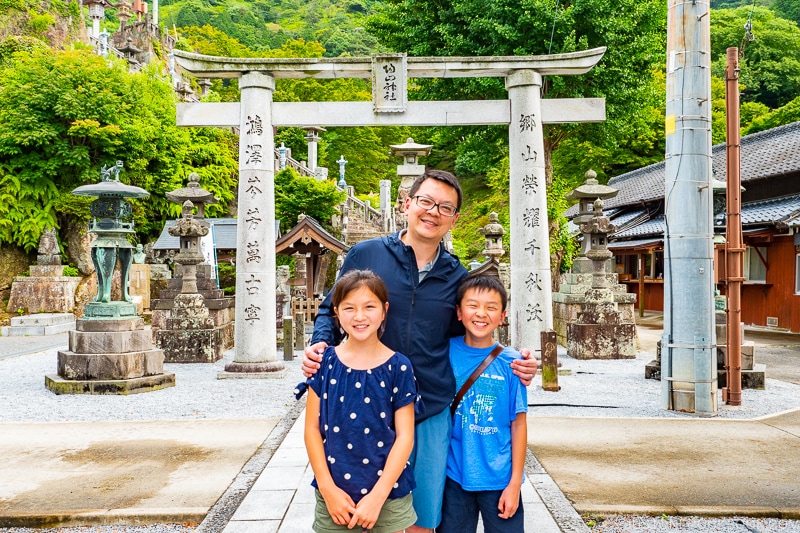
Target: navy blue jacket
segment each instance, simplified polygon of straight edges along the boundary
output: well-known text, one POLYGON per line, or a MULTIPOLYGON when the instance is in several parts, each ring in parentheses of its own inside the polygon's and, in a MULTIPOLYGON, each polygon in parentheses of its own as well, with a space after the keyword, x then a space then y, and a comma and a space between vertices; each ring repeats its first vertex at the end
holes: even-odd
MULTIPOLYGON (((400 240, 399 233, 388 236, 364 241, 353 246, 345 257, 340 274, 355 269, 369 269, 379 275, 388 286, 389 300, 386 328, 381 341, 391 349, 405 355, 411 360, 425 408, 423 414, 417 416, 417 422, 439 413, 449 406, 455 394, 455 381, 449 359, 449 337, 465 334, 463 327, 456 317, 455 302, 457 287, 468 271, 440 245, 439 257, 433 268, 420 283, 414 250, 400 240)), ((322 341, 330 344, 338 344, 340 336, 331 304, 331 291, 320 306, 316 319, 311 344, 322 341)))

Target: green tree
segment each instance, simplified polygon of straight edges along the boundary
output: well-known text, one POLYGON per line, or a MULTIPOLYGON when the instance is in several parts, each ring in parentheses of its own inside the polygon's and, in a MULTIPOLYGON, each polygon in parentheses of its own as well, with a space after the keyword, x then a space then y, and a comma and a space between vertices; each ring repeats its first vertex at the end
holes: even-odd
MULTIPOLYGON (((606 99, 607 119, 604 123, 549 126, 545 130, 545 158, 549 181, 556 180, 565 191, 583 181, 587 153, 601 177, 623 172, 663 158, 663 68, 665 44, 666 4, 658 0, 577 0, 565 3, 552 0, 502 0, 488 3, 471 0, 387 0, 367 22, 367 28, 389 49, 406 52, 413 56, 531 55, 569 52, 603 46, 608 47, 604 57, 589 73, 581 76, 552 77, 545 80, 544 89, 546 97, 602 97, 606 99), (564 147, 564 157, 555 157, 564 147)), ((502 171, 502 161, 507 155, 507 132, 507 128, 471 128, 435 135, 452 143, 439 147, 456 153, 454 167, 485 175, 496 170, 502 171), (470 142, 472 136, 479 136, 479 142, 470 142)), ((500 79, 445 80, 417 80, 413 96, 418 99, 466 99, 505 98, 507 94, 500 79)), ((553 240, 560 239, 562 228, 558 220, 551 220, 550 233, 553 240)))
POLYGON ((220 130, 199 130, 194 132, 176 127, 174 108, 176 97, 169 83, 161 79, 161 65, 153 64, 138 74, 128 74, 126 62, 101 57, 87 50, 54 51, 48 48, 16 53, 0 71, 0 179, 6 187, 0 199, 0 243, 11 243, 29 250, 35 248, 41 229, 48 225, 60 226, 67 216, 88 216, 84 206, 68 193, 77 186, 98 181, 100 167, 121 159, 125 165, 122 180, 145 189, 152 195, 149 199, 134 202, 138 229, 144 236, 156 234, 163 226, 163 221, 177 213, 176 206, 164 198, 164 193, 182 186, 188 173, 195 169, 209 179, 202 185, 217 194, 224 204, 232 200, 238 165, 238 151, 231 135, 220 130))
POLYGON ((774 0, 773 8, 778 16, 795 22, 800 27, 800 4, 795 0, 774 0))
POLYGON ((800 121, 800 96, 780 108, 757 116, 743 129, 743 134, 750 134, 798 121, 800 121))
MULTIPOLYGON (((547 127, 545 151, 556 150, 563 139, 576 137, 604 148, 612 158, 603 165, 608 172, 624 171, 641 163, 655 160, 662 152, 658 109, 663 108, 663 94, 658 94, 657 76, 663 62, 665 43, 665 4, 655 0, 638 1, 582 0, 560 4, 558 11, 554 0, 503 0, 487 4, 468 0, 453 1, 387 0, 367 22, 367 26, 387 48, 419 56, 532 55, 581 50, 605 45, 609 48, 599 64, 586 75, 548 78, 544 88, 548 97, 606 97, 608 117, 606 123, 547 127)), ((498 79, 467 80, 418 80, 419 90, 413 95, 419 99, 457 98, 474 99, 507 97, 502 81, 498 79)), ((474 165, 458 160, 457 164, 484 173, 488 170, 485 163, 474 165)), ((452 147, 462 159, 461 149, 477 153, 467 141, 452 147)), ((584 170, 568 177, 573 181, 580 182, 584 170)), ((503 158, 505 153, 495 153, 495 163, 503 158)), ((475 135, 472 131, 457 136, 475 135)), ((500 128, 497 135, 507 135, 500 128)))
POLYGON ((336 206, 345 200, 345 194, 337 190, 333 182, 329 181, 319 181, 312 177, 300 176, 293 168, 287 168, 275 174, 275 199, 276 217, 280 219, 282 231, 287 231, 297 224, 298 216, 304 214, 313 218, 327 229, 332 230, 330 222, 332 217, 336 212, 336 206))
POLYGON ((730 47, 739 47, 743 56, 740 60, 740 69, 741 98, 743 102, 759 102, 773 109, 783 106, 800 94, 800 30, 796 23, 778 17, 769 9, 761 7, 742 7, 735 9, 711 10, 711 24, 712 73, 723 79, 726 62, 726 49, 730 47), (755 40, 751 42, 743 42, 744 33, 743 26, 752 14, 752 30, 755 40))
POLYGON ((347 185, 353 186, 357 194, 364 194, 378 190, 380 180, 385 179, 392 180, 396 178, 396 169, 399 159, 390 156, 389 145, 403 143, 408 136, 408 129, 400 127, 361 127, 357 128, 331 128, 325 134, 326 157, 321 161, 321 165, 327 167, 332 180, 339 181, 339 157, 343 156, 348 162, 345 167, 345 178, 347 185))

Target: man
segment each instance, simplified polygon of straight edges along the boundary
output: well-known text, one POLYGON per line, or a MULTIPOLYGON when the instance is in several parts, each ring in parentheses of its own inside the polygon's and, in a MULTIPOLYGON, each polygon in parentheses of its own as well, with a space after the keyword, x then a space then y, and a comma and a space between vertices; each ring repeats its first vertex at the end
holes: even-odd
MULTIPOLYGON (((392 349, 405 355, 411 360, 425 408, 416 418, 415 437, 416 444, 410 460, 414 468, 417 487, 413 492, 415 510, 418 516, 417 524, 406 531, 413 533, 432 532, 441 519, 441 507, 451 422, 448 408, 455 394, 455 381, 449 359, 450 337, 464 334, 463 326, 458 322, 455 309, 457 288, 467 272, 457 259, 445 250, 441 240, 457 221, 462 201, 462 191, 455 176, 445 171, 429 170, 412 185, 403 207, 408 220, 407 229, 395 234, 358 243, 347 254, 340 273, 355 269, 369 269, 379 275, 387 285, 389 292, 389 307, 382 342, 392 349)), ((338 342, 339 334, 328 294, 319 309, 310 346, 305 349, 303 371, 307 376, 316 373, 324 346, 338 342)), ((524 359, 514 360, 511 368, 525 386, 529 385, 539 366, 528 350, 522 349, 524 359)))

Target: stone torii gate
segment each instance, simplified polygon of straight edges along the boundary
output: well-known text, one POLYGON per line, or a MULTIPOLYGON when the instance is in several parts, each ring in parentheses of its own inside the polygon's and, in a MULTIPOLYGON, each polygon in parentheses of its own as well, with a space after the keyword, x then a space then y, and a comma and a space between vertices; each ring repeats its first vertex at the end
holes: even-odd
POLYGON ((240 132, 238 208, 235 356, 227 371, 275 375, 284 371, 283 363, 278 361, 275 343, 264 341, 276 338, 274 228, 274 147, 273 126, 447 126, 509 124, 510 163, 511 277, 513 296, 509 310, 512 346, 540 349, 540 331, 552 328, 552 302, 544 152, 542 125, 547 123, 598 122, 605 120, 605 99, 541 99, 542 75, 579 75, 587 72, 603 57, 605 47, 581 52, 543 56, 473 57, 408 57, 404 54, 382 54, 367 58, 228 58, 207 56, 174 50, 174 57, 183 69, 198 77, 238 78, 242 101, 231 103, 178 103, 177 124, 189 127, 238 127, 240 132), (272 102, 276 78, 364 78, 372 80, 373 102, 272 102), (507 100, 444 101, 407 101, 408 78, 504 77, 509 96, 507 100))

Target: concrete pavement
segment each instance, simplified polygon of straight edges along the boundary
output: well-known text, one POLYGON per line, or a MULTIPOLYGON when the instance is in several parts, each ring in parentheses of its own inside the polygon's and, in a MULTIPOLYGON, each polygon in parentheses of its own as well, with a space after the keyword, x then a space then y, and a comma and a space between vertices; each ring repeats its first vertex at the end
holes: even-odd
MULTIPOLYGON (((312 493, 308 466, 302 441, 303 405, 295 403, 282 420, 73 423, 27 424, 0 424, 0 455, 9 459, 0 464, 0 526, 89 524, 196 523, 202 519, 197 531, 236 533, 310 531, 312 493)), ((528 481, 523 492, 529 532, 588 531, 579 514, 638 514, 747 515, 800 519, 800 410, 756 420, 529 417, 528 481)), ((52 337, 0 338, 0 360, 59 343, 52 337)), ((768 341, 797 355, 797 336, 768 341)), ((658 338, 658 320, 643 337, 642 349, 649 352, 649 337, 658 338)))
POLYGON ((239 474, 242 468, 278 420, 188 420, 133 422, 68 422, 60 423, 0 424, 0 526, 9 527, 48 527, 90 524, 137 523, 200 523, 219 497, 239 474))
POLYGON ((683 419, 529 417, 529 425, 537 430, 529 433, 529 447, 578 511, 585 515, 623 514, 656 515, 747 516, 800 519, 800 409, 790 412, 757 420, 683 419))

